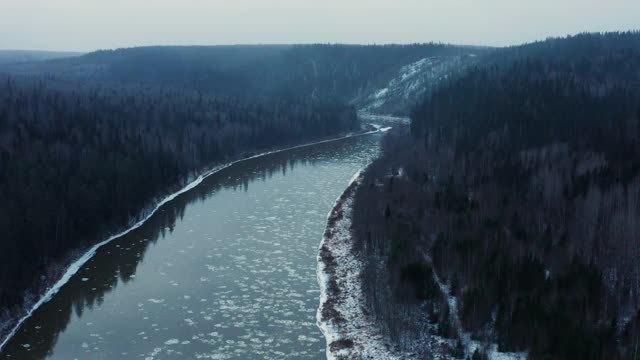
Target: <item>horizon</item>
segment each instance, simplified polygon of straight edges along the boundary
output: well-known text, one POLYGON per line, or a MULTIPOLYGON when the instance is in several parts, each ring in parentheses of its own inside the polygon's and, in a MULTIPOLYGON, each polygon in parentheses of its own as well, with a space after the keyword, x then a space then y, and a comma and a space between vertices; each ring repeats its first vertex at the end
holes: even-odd
POLYGON ((533 40, 520 43, 510 44, 501 46, 480 44, 463 44, 434 41, 411 42, 365 43, 327 42, 273 43, 245 43, 213 44, 148 44, 109 48, 98 48, 86 50, 80 50, 63 48, 59 49, 21 48, 0 48, 0 51, 9 52, 9 51, 20 52, 50 52, 86 54, 101 51, 114 51, 118 50, 151 47, 211 47, 270 46, 328 45, 359 46, 385 46, 400 45, 398 46, 413 45, 440 44, 449 46, 466 47, 495 48, 504 48, 520 46, 545 41, 551 39, 559 39, 576 36, 582 34, 602 34, 611 33, 640 32, 640 27, 635 28, 601 31, 582 31, 561 35, 550 35, 543 38, 533 40))
POLYGON ((505 47, 584 32, 604 32, 637 28, 640 15, 640 2, 632 0, 613 0, 603 3, 598 0, 566 0, 562 3, 546 0, 514 4, 506 0, 491 0, 481 4, 468 0, 441 2, 436 1, 400 0, 392 4, 383 0, 354 0, 346 4, 337 0, 328 0, 322 3, 296 0, 277 0, 267 3, 250 0, 241 0, 231 3, 220 1, 185 0, 179 3, 172 0, 158 0, 151 6, 143 0, 117 0, 106 3, 82 0, 59 0, 52 4, 44 0, 28 0, 6 4, 0 17, 0 49, 35 51, 62 51, 89 52, 101 49, 114 49, 146 46, 233 45, 341 43, 339 44, 404 44, 436 42, 474 46, 505 47))

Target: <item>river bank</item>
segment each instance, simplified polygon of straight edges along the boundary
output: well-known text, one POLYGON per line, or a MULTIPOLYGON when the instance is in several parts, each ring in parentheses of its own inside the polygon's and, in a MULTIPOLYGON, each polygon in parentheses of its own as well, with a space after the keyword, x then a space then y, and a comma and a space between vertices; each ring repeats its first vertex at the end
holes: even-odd
POLYGON ((358 172, 338 200, 328 216, 327 227, 319 248, 317 271, 321 294, 320 304, 317 314, 318 325, 325 337, 327 345, 326 352, 328 359, 345 359, 360 358, 393 359, 400 357, 391 350, 390 343, 377 328, 372 317, 366 312, 363 302, 363 292, 360 279, 363 271, 363 262, 359 255, 352 251, 351 232, 351 221, 353 197, 363 179, 362 172, 358 172))

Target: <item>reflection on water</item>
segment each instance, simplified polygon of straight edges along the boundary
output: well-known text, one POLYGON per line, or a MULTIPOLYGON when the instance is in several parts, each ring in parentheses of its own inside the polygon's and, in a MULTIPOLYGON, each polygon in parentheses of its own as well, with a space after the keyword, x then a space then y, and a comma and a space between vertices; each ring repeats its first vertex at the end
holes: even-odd
POLYGON ((352 175, 378 155, 380 136, 374 135, 302 148, 242 162, 209 177, 204 183, 167 204, 139 228, 102 248, 60 291, 52 300, 42 306, 24 325, 3 351, 2 358, 17 359, 165 359, 283 358, 323 358, 325 342, 314 323, 319 294, 315 271, 317 248, 325 225, 326 215, 352 175))

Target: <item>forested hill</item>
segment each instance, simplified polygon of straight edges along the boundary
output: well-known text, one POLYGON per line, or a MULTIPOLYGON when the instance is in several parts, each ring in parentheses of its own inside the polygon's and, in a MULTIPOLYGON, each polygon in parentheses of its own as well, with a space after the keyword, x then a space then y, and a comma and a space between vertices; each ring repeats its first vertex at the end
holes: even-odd
POLYGON ((640 36, 638 36, 639 31, 596 33, 582 33, 571 36, 556 38, 550 38, 544 41, 540 41, 518 46, 514 46, 498 49, 494 52, 485 58, 483 62, 488 65, 493 64, 506 64, 518 60, 533 59, 549 61, 564 61, 575 62, 583 59, 587 60, 607 56, 611 53, 627 49, 636 49, 640 48, 640 36))
POLYGON ((376 310, 382 324, 409 349, 427 334, 452 339, 450 357, 465 354, 465 344, 456 340, 466 332, 482 346, 476 357, 490 353, 490 344, 497 344, 499 351, 526 352, 531 359, 630 359, 635 356, 640 334, 640 252, 640 160, 640 32, 626 33, 586 34, 502 50, 500 60, 489 62, 444 85, 415 108, 412 115, 411 141, 402 136, 388 145, 384 158, 371 168, 367 179, 382 186, 362 189, 357 200, 354 222, 361 246, 377 262, 383 261, 390 272, 386 276, 375 263, 370 264, 369 305, 376 310), (430 320, 419 326, 402 325, 402 320, 412 313, 430 320), (447 300, 448 296, 458 297, 458 304, 447 300), (381 296, 391 288, 391 296, 381 296))
POLYGON ((160 197, 177 190, 206 168, 252 152, 297 144, 361 129, 355 108, 346 105, 320 102, 294 102, 276 99, 244 101, 225 100, 195 92, 122 85, 93 85, 71 82, 46 80, 42 78, 0 77, 0 208, 0 334, 7 320, 21 313, 26 289, 41 289, 56 279, 61 269, 51 266, 65 263, 72 250, 84 250, 105 236, 129 225, 160 197))
POLYGON ((485 53, 488 49, 435 44, 365 46, 357 45, 317 45, 216 46, 181 46, 144 47, 99 51, 78 57, 0 67, 0 72, 8 72, 16 74, 51 75, 84 81, 111 81, 191 89, 216 95, 240 98, 269 97, 303 100, 352 102, 357 105, 386 100, 374 97, 381 89, 392 89, 388 95, 395 103, 383 112, 405 112, 434 82, 438 82, 452 72, 464 67, 475 60, 467 55, 485 53), (398 89, 388 84, 399 75, 404 82, 398 89), (395 97, 408 100, 398 102, 395 97), (416 63, 421 66, 410 66, 416 63))

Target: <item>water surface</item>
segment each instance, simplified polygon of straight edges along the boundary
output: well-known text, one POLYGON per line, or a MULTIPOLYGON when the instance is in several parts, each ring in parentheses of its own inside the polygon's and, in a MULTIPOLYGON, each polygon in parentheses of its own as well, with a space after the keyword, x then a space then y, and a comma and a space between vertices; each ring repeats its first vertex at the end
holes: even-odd
POLYGON ((316 276, 316 256, 328 212, 355 172, 368 164, 379 153, 380 135, 370 135, 291 150, 238 163, 209 177, 199 186, 164 206, 141 227, 101 248, 96 254, 50 301, 39 308, 7 345, 0 359, 237 359, 325 358, 325 340, 314 322, 320 296, 316 276))

